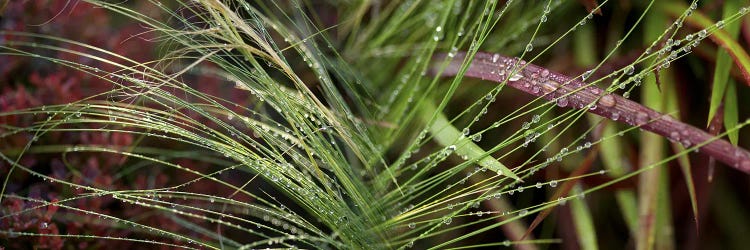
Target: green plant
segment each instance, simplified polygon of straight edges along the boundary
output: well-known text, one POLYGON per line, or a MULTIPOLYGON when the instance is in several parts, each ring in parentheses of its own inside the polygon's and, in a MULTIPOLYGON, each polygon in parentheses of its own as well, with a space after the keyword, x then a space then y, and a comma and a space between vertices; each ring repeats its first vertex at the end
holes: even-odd
POLYGON ((700 214, 691 165, 702 165, 687 156, 694 149, 747 174, 750 155, 739 145, 739 130, 749 122, 739 122, 741 89, 730 79, 733 64, 746 84, 749 65, 737 28, 749 9, 735 0, 721 11, 723 18, 715 24, 696 12, 699 5, 656 1, 635 5, 630 15, 602 19, 600 23, 622 25, 595 38, 594 12, 614 13, 611 1, 591 5, 587 11, 574 1, 397 1, 323 2, 309 1, 259 2, 204 0, 167 2, 149 1, 148 9, 136 4, 86 1, 147 27, 151 45, 158 46, 159 59, 141 61, 66 37, 5 30, 0 53, 14 58, 29 57, 85 73, 91 80, 109 88, 73 102, 5 111, 0 117, 28 121, 23 125, 7 122, 1 132, 4 179, 2 195, 3 244, 15 237, 61 237, 66 241, 87 242, 93 239, 180 248, 246 248, 275 247, 326 248, 452 248, 502 246, 530 249, 563 242, 557 238, 573 239, 583 248, 618 245, 599 242, 594 208, 583 198, 638 175, 641 183, 637 188, 614 191, 626 227, 639 249, 674 247, 669 196, 668 164, 680 165, 696 218, 700 214), (719 42, 723 55, 717 55, 709 122, 725 117, 708 132, 686 125, 680 112, 676 66, 676 60, 691 55, 692 49, 715 50, 712 46, 697 47, 708 37, 719 42), (40 222, 89 223, 109 230, 57 233, 38 230, 13 231, 11 218, 47 210, 40 222), (574 238, 552 230, 555 224, 540 224, 550 210, 568 203, 574 238), (55 141, 55 137, 84 134, 126 134, 135 138, 132 143, 55 141), (80 169, 95 155, 118 160, 101 165, 116 177, 99 181, 80 169), (34 188, 8 190, 11 185, 31 179, 47 181, 57 197, 47 199, 29 195, 34 188), (31 158, 58 157, 70 174, 45 173, 26 161, 31 158), (560 74, 553 67, 560 57, 574 57, 581 74, 560 74), (499 84, 481 86, 464 76, 495 81, 499 84), (509 86, 540 97, 535 99, 505 90, 509 86), (571 42, 574 55, 553 51, 571 42), (110 204, 93 210, 84 205, 95 200, 110 204), (523 219, 539 212, 539 217, 527 228, 523 219), (557 192, 549 199, 543 198, 543 186, 557 192), (641 93, 640 103, 626 99, 631 93, 641 93), (206 84, 216 84, 215 92, 205 91, 206 84), (697 25, 701 30, 687 30, 683 24, 697 25), (622 51, 635 51, 636 57, 627 57, 622 51), (659 134, 637 133, 639 128, 659 134), (501 231, 506 238, 490 237, 501 231), (640 143, 639 151, 627 146, 640 143), (573 23, 566 17, 580 15, 573 23), (720 139, 728 133, 731 143, 720 139), (605 39, 606 45, 590 44, 605 39), (628 127, 607 120, 623 121, 628 127))

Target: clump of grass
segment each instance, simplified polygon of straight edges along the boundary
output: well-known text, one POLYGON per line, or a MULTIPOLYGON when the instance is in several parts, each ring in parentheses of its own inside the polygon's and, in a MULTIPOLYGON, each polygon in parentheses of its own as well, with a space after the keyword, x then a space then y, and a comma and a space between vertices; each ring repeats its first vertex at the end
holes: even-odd
MULTIPOLYGON (((654 197, 666 197, 664 175, 650 174, 676 159, 687 166, 689 150, 698 150, 729 166, 749 173, 750 156, 745 150, 719 138, 728 133, 736 137, 746 122, 728 122, 725 134, 712 135, 669 115, 678 116, 671 64, 688 55, 701 41, 746 15, 748 7, 728 9, 723 21, 677 38, 698 8, 652 2, 638 7, 636 19, 605 51, 606 56, 576 55, 582 60, 596 63, 574 78, 538 61, 555 61, 553 50, 571 36, 588 32, 595 14, 614 4, 604 1, 584 12, 579 4, 557 1, 461 1, 361 2, 330 4, 300 1, 258 2, 204 0, 167 2, 149 1, 152 14, 135 5, 92 0, 87 2, 144 26, 161 56, 154 61, 139 61, 106 49, 62 37, 18 31, 0 31, 0 35, 12 38, 0 43, 0 53, 10 58, 28 57, 84 73, 89 81, 99 82, 110 88, 72 102, 4 111, 0 116, 6 120, 25 119, 29 124, 3 124, 0 140, 10 146, 0 148, 5 176, 1 195, 4 244, 14 238, 62 239, 66 242, 112 241, 180 248, 453 248, 499 246, 533 249, 540 244, 570 244, 558 239, 574 240, 584 248, 598 248, 594 209, 585 197, 641 173, 661 186, 636 193, 618 190, 617 197, 625 223, 641 249, 669 245, 669 235, 653 241, 654 236, 671 226, 664 212, 669 205, 654 197), (638 169, 625 167, 627 151, 622 135, 640 128, 661 135, 639 138, 644 147, 638 169), (566 237, 564 230, 550 234, 553 223, 532 232, 553 207, 569 210, 575 237, 566 237), (647 45, 638 58, 599 74, 622 49, 641 50, 642 42, 647 45), (20 230, 16 218, 46 210, 37 229, 20 230), (98 134, 105 138, 113 134, 134 138, 123 143, 87 139, 98 134), (51 231, 43 223, 87 224, 88 231, 81 226, 51 231), (569 13, 583 13, 574 23, 553 24, 551 19, 562 19, 569 13), (644 83, 643 104, 626 98, 644 83), (479 89, 466 76, 500 83, 479 89), (39 167, 29 163, 33 158, 59 163, 59 167, 39 167), (527 99, 506 90, 507 85, 541 98, 527 99), (646 41, 633 37, 643 24, 649 32, 646 41), (664 154, 664 139, 672 140, 677 151, 664 154), (543 199, 543 186, 557 192, 552 200, 543 199), (539 213, 540 217, 527 228, 523 218, 539 213), (42 189, 23 186, 26 181, 41 182, 42 189), (616 127, 606 120, 623 121, 628 128, 616 127), (78 141, 58 140, 70 136, 85 138, 78 141), (502 232, 506 238, 487 237, 502 232), (95 174, 102 169, 113 176, 95 174)), ((723 36, 723 45, 744 73, 743 49, 723 36)), ((688 180, 692 180, 689 167, 682 167, 688 180)), ((690 183, 692 204, 698 202, 690 183)), ((736 105, 725 113, 740 113, 736 105)), ((727 90, 729 101, 736 90, 727 90)))

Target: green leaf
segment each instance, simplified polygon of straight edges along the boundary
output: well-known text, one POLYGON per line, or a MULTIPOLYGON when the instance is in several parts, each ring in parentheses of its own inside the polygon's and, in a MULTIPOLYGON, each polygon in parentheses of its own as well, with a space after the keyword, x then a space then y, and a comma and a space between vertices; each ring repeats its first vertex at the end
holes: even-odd
POLYGON ((724 102, 724 125, 727 131, 727 136, 730 142, 734 145, 738 145, 739 135, 739 130, 733 130, 739 123, 738 112, 739 114, 739 109, 738 105, 736 83, 731 79, 727 85, 724 102))
MULTIPOLYGON (((725 50, 717 50, 716 65, 714 70, 713 85, 711 97, 709 113, 707 123, 710 123, 721 104, 722 99, 724 99, 727 85, 730 80, 730 73, 732 66, 732 59, 729 53, 725 50)), ((726 19, 737 13, 741 7, 739 1, 726 1, 723 10, 723 19, 726 19)), ((725 25, 724 29, 727 34, 727 39, 736 40, 738 36, 741 23, 738 20, 725 25)))
MULTIPOLYGON (((579 199, 575 198, 571 200, 571 211, 573 218, 574 224, 577 230, 577 234, 581 249, 592 250, 598 249, 596 233, 591 212, 584 199, 579 199)), ((580 196, 582 192, 580 185, 575 186, 575 193, 580 196)))
POLYGON ((429 130, 439 144, 445 147, 455 146, 455 153, 462 156, 466 156, 471 161, 476 161, 479 165, 518 181, 522 181, 519 177, 503 164, 498 161, 477 145, 468 137, 465 137, 462 132, 457 129, 445 116, 442 112, 438 112, 432 104, 426 104, 422 106, 422 113, 423 121, 429 121, 434 114, 435 118, 433 122, 429 127, 429 130))

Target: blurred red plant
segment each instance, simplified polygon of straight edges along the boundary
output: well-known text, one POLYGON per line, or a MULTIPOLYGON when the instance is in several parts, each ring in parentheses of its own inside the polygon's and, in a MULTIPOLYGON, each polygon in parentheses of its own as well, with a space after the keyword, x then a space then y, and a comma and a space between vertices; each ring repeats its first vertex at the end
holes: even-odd
MULTIPOLYGON (((50 235, 32 237, 19 234, 0 234, 0 244, 14 249, 27 248, 42 248, 61 249, 65 244, 79 248, 126 248, 135 243, 127 241, 113 241, 91 238, 60 237, 64 235, 92 235, 114 237, 150 237, 124 229, 117 229, 102 222, 94 213, 123 218, 134 218, 150 212, 156 215, 143 218, 137 222, 189 236, 191 231, 183 229, 172 219, 145 207, 118 201, 111 196, 84 196, 86 191, 53 181, 47 182, 18 169, 10 174, 11 166, 4 160, 0 164, 0 176, 10 176, 1 204, 0 230, 8 232, 27 232, 50 235), (74 198, 65 202, 66 207, 84 208, 87 212, 57 207, 59 193, 74 198)), ((105 10, 84 2, 33 0, 9 2, 0 24, 3 30, 37 33, 66 38, 105 49, 140 62, 152 60, 154 53, 151 33, 141 26, 124 22, 115 23, 105 10)), ((113 88, 112 84, 91 74, 32 57, 0 56, 0 112, 17 111, 45 105, 67 104, 113 88)), ((150 189, 185 183, 196 178, 193 174, 182 172, 141 171, 122 178, 115 178, 126 159, 123 155, 83 152, 71 152, 63 156, 47 154, 24 154, 19 163, 47 176, 75 184, 109 190, 150 189)), ((29 132, 22 132, 0 138, 0 151, 21 150, 27 143, 57 145, 92 145, 126 147, 134 144, 133 134, 118 132, 70 132, 50 131, 40 138, 29 132)), ((32 48, 30 52, 78 63, 107 72, 115 70, 112 65, 67 52, 60 52, 50 55, 48 51, 37 51, 32 48)), ((8 126, 27 127, 48 117, 41 115, 0 115, 0 123, 8 126)), ((213 182, 201 182, 200 187, 186 186, 186 191, 201 189, 200 194, 210 190, 226 198, 234 191, 213 182)), ((218 78, 202 77, 200 91, 219 95, 218 78)), ((191 169, 208 169, 207 164, 180 158, 178 164, 191 169)), ((29 41, 36 38, 7 35, 0 37, 0 41, 29 41)), ((60 43, 56 46, 75 51, 85 51, 82 47, 68 43, 60 43)), ((241 104, 247 94, 229 94, 229 99, 241 104)), ((147 3, 134 3, 143 5, 144 13, 148 13, 147 3)), ((9 132, 4 127, 0 127, 0 133, 9 132)), ((195 219, 194 223, 205 223, 195 219)))

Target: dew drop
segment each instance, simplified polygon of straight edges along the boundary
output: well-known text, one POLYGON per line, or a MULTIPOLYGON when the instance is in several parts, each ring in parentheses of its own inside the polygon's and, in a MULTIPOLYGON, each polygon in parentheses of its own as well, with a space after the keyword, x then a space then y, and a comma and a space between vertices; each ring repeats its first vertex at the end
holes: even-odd
POLYGON ((725 23, 723 22, 725 21, 721 20, 717 22, 716 23, 717 28, 721 29, 722 28, 723 28, 725 23))
POLYGON ((507 80, 512 81, 517 81, 521 79, 522 78, 524 77, 521 74, 517 73, 515 74, 507 80))
POLYGON ((647 113, 643 112, 638 112, 636 115, 635 120, 635 124, 641 126, 639 125, 644 125, 649 122, 649 117, 647 113))
POLYGON ((631 65, 627 66, 624 70, 624 72, 626 75, 630 75, 633 74, 635 69, 633 65, 631 65))
POLYGON ((554 180, 549 182, 549 186, 553 188, 557 187, 558 183, 558 181, 554 180))
POLYGON ((465 136, 468 136, 470 134, 470 130, 467 126, 467 128, 465 128, 462 130, 462 134, 465 136))
POLYGON ((535 114, 532 118, 532 123, 536 123, 540 121, 540 116, 537 114, 535 114))
POLYGON ((670 139, 675 140, 680 140, 679 135, 680 134, 676 131, 672 131, 671 133, 670 131, 670 139))
POLYGON ((704 30, 699 31, 698 35, 700 39, 706 38, 708 35, 708 34, 707 30, 703 29, 704 30))
POLYGON ((528 210, 524 209, 520 211, 519 212, 519 216, 524 216, 528 214, 528 210))
POLYGON ((545 93, 550 93, 556 91, 559 87, 560 86, 558 82, 550 80, 548 81, 547 81, 542 84, 542 88, 545 93))
POLYGON ((686 138, 682 140, 681 143, 683 147, 688 148, 691 146, 690 140, 689 140, 686 138))
POLYGON ((533 85, 532 84, 531 89, 532 94, 538 94, 541 90, 539 86, 537 85, 533 85))
POLYGON ((458 49, 457 47, 452 47, 450 51, 447 55, 447 56, 451 58, 455 57, 456 53, 457 53, 458 49))
POLYGON ((546 77, 545 78, 549 76, 550 75, 550 71, 546 69, 544 69, 540 72, 540 76, 542 77, 546 77))
POLYGON ((568 104, 569 103, 567 98, 565 97, 560 97, 559 99, 558 97, 556 104, 560 107, 566 107, 568 104))
POLYGON ((750 160, 744 159, 746 160, 743 160, 740 164, 740 168, 745 169, 750 169, 750 160))
POLYGON ((442 222, 446 225, 448 225, 452 223, 452 217, 448 217, 442 222))
POLYGON ((417 226, 416 225, 413 221, 412 223, 409 223, 408 226, 409 228, 413 229, 417 226))
POLYGON ((500 55, 498 54, 494 54, 492 58, 492 62, 495 63, 497 62, 500 57, 500 55))
POLYGON ((481 141, 482 137, 482 135, 480 134, 476 134, 471 137, 472 141, 477 142, 481 141))
POLYGON ((526 45, 525 51, 527 52, 531 52, 533 49, 533 45, 530 43, 526 45))
POLYGON ((588 79, 593 73, 593 70, 589 70, 585 72, 584 72, 582 76, 582 80, 584 80, 584 81, 588 79))

